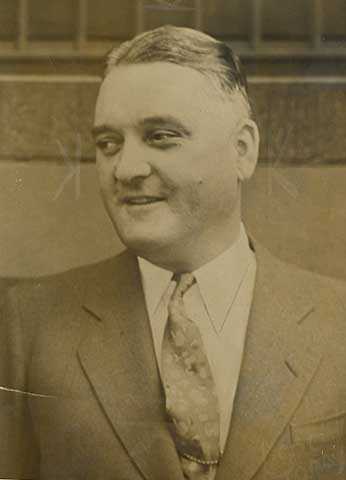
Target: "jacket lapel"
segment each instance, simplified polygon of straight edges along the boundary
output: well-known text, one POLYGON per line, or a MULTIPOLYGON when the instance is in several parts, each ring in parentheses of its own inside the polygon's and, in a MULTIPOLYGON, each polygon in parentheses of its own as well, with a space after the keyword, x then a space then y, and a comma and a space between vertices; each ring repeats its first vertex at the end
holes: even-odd
POLYGON ((79 348, 79 356, 85 373, 94 387, 94 391, 119 438, 144 477, 152 480, 161 478, 164 464, 165 478, 172 480, 182 480, 182 473, 174 445, 166 426, 162 392, 145 304, 136 258, 126 252, 116 259, 117 264, 111 264, 93 281, 83 309, 100 321, 99 328, 94 330, 79 348))
POLYGON ((223 458, 217 472, 216 480, 222 480, 232 478, 239 480, 250 480, 260 468, 280 435, 290 420, 315 373, 321 359, 317 350, 311 344, 311 339, 304 336, 300 327, 300 321, 307 313, 312 312, 312 308, 298 292, 292 296, 292 292, 298 287, 289 283, 289 276, 280 262, 275 259, 264 249, 256 244, 257 274, 253 303, 249 320, 245 350, 234 407, 230 432, 223 458))

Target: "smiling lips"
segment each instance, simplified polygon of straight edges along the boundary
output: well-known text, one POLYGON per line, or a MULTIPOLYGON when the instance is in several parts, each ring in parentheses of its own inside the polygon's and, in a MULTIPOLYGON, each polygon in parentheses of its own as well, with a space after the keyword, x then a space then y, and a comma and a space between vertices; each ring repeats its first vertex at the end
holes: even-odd
POLYGON ((164 197, 155 196, 151 196, 139 195, 137 196, 125 196, 121 198, 121 202, 127 205, 134 206, 140 206, 147 205, 159 202, 164 201, 164 197))

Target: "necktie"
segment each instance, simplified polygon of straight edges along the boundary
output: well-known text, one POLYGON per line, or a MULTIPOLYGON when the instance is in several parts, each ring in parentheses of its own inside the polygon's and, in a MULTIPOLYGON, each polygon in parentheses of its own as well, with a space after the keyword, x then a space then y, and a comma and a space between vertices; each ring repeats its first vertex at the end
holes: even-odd
POLYGON ((208 479, 213 477, 220 456, 219 443, 219 427, 220 422, 218 401, 214 382, 201 335, 197 326, 186 314, 183 296, 196 280, 192 274, 183 274, 176 277, 177 284, 168 305, 168 317, 162 347, 162 376, 166 398, 166 407, 171 433, 180 457, 185 478, 192 480, 208 479))

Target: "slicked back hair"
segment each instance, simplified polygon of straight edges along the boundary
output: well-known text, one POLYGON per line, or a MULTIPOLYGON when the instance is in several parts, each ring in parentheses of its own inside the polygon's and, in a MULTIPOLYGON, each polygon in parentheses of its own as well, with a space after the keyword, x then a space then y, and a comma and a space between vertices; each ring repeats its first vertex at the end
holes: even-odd
POLYGON ((230 96, 237 92, 241 94, 241 98, 246 110, 247 115, 252 116, 252 110, 248 95, 247 81, 239 59, 228 45, 196 30, 167 25, 143 33, 113 49, 109 53, 106 60, 105 77, 117 66, 159 62, 167 62, 191 68, 201 73, 217 84, 221 93, 230 96))

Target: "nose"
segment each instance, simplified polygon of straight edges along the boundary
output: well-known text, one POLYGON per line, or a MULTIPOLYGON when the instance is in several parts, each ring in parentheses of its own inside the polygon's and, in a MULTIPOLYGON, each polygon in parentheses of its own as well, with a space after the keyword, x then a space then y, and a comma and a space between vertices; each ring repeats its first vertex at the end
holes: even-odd
POLYGON ((124 183, 130 183, 136 180, 148 177, 151 173, 151 167, 147 159, 147 152, 145 152, 145 147, 141 146, 136 142, 130 140, 125 142, 114 166, 114 175, 117 181, 124 183))

